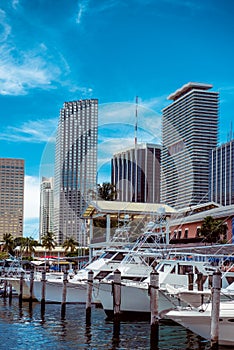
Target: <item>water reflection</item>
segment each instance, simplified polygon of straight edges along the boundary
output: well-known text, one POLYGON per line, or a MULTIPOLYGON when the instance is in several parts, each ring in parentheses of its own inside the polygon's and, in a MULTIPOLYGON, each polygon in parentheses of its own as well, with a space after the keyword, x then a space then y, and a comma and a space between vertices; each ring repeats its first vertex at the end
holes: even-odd
MULTIPOLYGON (((11 305, 2 299, 0 299, 0 325, 1 329, 0 338, 0 350, 1 344, 5 344, 5 339, 8 339, 8 349, 17 349, 22 350, 29 349, 28 344, 36 344, 36 350, 47 349, 47 350, 80 349, 106 349, 113 350, 124 349, 179 350, 207 350, 211 348, 209 342, 195 335, 191 332, 178 325, 174 324, 160 323, 159 328, 159 340, 157 343, 157 336, 151 334, 151 328, 149 322, 121 322, 116 323, 107 321, 103 310, 92 307, 90 322, 86 322, 85 305, 66 305, 66 318, 61 318, 61 305, 51 304, 47 304, 44 312, 39 303, 33 303, 31 308, 28 303, 23 302, 20 309, 18 301, 14 297, 11 305)), ((219 347, 219 350, 226 349, 223 347, 219 347)))

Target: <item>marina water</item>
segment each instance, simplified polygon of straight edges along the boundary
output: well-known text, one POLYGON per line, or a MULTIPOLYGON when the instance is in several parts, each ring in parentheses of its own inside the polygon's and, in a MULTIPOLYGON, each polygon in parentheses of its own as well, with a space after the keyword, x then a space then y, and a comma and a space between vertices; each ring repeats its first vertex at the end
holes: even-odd
MULTIPOLYGON (((196 335, 180 326, 173 323, 160 323, 158 344, 154 343, 150 343, 150 326, 149 322, 121 322, 120 327, 117 331, 112 321, 108 321, 103 310, 99 308, 92 307, 91 325, 86 325, 85 305, 77 304, 70 304, 66 305, 66 313, 64 318, 61 317, 61 305, 57 304, 46 304, 44 313, 41 312, 41 307, 40 303, 33 303, 32 307, 25 301, 20 309, 18 299, 14 297, 10 305, 8 299, 0 298, 0 350, 11 350, 15 349, 22 350, 31 350, 52 349, 56 350, 69 349, 129 349, 186 350, 208 350, 210 346, 209 342, 196 335)), ((228 349, 222 346, 219 350, 228 349)))

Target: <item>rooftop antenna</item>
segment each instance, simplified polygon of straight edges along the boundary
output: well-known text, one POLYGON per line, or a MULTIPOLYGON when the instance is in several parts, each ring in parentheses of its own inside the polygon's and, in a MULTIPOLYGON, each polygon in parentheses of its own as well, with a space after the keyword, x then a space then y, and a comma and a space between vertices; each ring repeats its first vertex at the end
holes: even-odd
POLYGON ((138 124, 137 126, 138 122, 138 96, 136 96, 136 101, 135 116, 135 147, 137 144, 137 132, 138 124))
POLYGON ((137 162, 137 132, 138 116, 138 96, 136 96, 135 113, 135 187, 135 202, 137 202, 137 185, 138 181, 137 167, 138 169, 137 162))
POLYGON ((230 131, 230 142, 233 138, 233 134, 232 127, 232 122, 231 120, 230 131))

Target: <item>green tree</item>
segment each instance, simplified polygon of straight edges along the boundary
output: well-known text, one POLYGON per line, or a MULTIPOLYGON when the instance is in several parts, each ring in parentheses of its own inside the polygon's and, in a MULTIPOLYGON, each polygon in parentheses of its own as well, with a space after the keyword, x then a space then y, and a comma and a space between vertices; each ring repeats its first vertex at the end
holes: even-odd
POLYGON ((63 246, 65 249, 65 251, 68 251, 70 248, 70 252, 73 253, 76 249, 76 248, 79 244, 73 237, 69 237, 71 238, 66 239, 63 244, 63 246))
POLYGON ((115 186, 108 182, 104 182, 102 185, 100 184, 97 185, 97 189, 98 195, 101 199, 108 201, 114 201, 116 199, 117 195, 117 191, 115 187, 115 186))
POLYGON ((203 236, 207 242, 214 243, 218 242, 220 240, 221 236, 224 237, 226 233, 226 226, 224 225, 222 220, 217 220, 210 216, 206 216, 208 217, 205 217, 201 227, 200 232, 201 236, 203 236))
POLYGON ((4 244, 2 250, 12 255, 14 255, 14 240, 12 234, 8 233, 4 233, 6 234, 3 234, 3 238, 4 244))
POLYGON ((55 248, 55 236, 53 232, 47 232, 47 234, 43 235, 42 238, 41 242, 43 247, 45 247, 50 253, 52 249, 55 248))
POLYGON ((38 244, 38 242, 31 237, 25 237, 24 239, 23 237, 22 246, 22 251, 27 255, 25 256, 30 256, 35 252, 35 248, 38 244))

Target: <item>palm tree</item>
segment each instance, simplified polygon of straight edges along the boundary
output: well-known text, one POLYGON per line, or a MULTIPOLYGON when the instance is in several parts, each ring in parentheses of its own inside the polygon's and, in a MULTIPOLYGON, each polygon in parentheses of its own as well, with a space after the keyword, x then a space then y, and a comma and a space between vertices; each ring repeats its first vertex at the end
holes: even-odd
POLYGON ((9 254, 13 255, 15 253, 13 252, 14 246, 14 240, 12 234, 8 233, 4 233, 6 234, 3 234, 3 238, 4 244, 2 250, 9 253, 9 254))
POLYGON ((71 238, 66 239, 63 244, 63 246, 65 249, 65 251, 68 251, 70 249, 71 254, 72 253, 74 252, 76 248, 79 244, 73 237, 69 237, 71 238))
POLYGON ((47 234, 43 235, 42 238, 41 243, 42 241, 42 246, 43 246, 50 252, 54 247, 55 249, 55 236, 53 232, 47 232, 47 234))
POLYGON ((38 242, 31 237, 25 237, 23 240, 22 244, 22 248, 24 252, 27 256, 31 256, 35 251, 35 246, 39 245, 38 244, 38 242))
POLYGON ((98 184, 97 187, 98 194, 101 199, 108 201, 112 201, 116 199, 117 195, 117 191, 115 187, 115 186, 108 182, 104 182, 102 185, 98 184))
POLYGON ((200 230, 200 234, 204 237, 206 241, 211 243, 215 243, 220 239, 221 235, 224 235, 226 231, 226 228, 222 221, 223 220, 217 220, 210 216, 206 216, 208 217, 205 217, 200 230))

